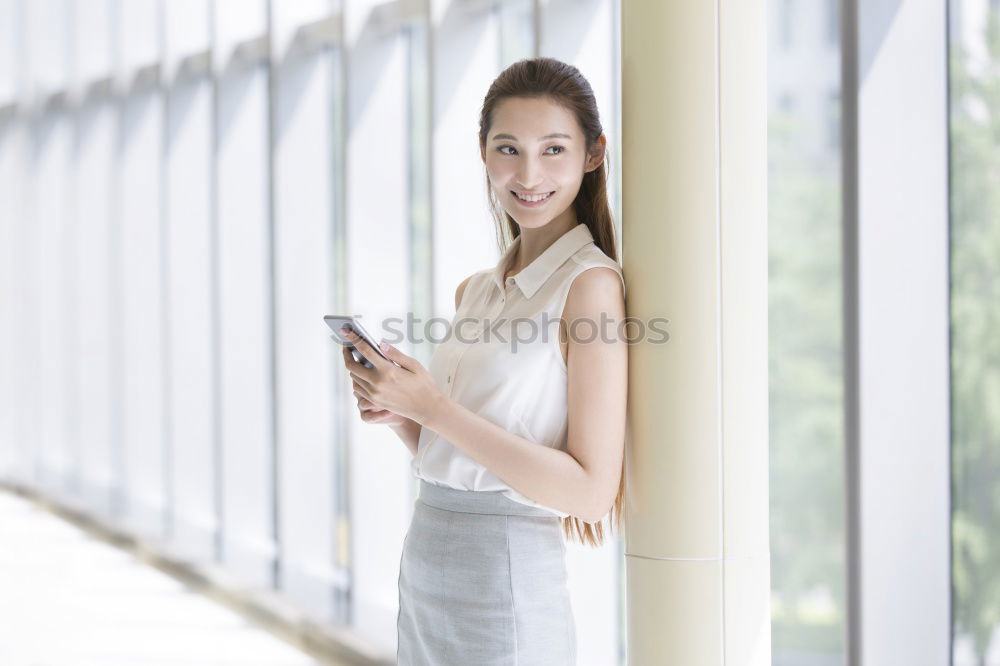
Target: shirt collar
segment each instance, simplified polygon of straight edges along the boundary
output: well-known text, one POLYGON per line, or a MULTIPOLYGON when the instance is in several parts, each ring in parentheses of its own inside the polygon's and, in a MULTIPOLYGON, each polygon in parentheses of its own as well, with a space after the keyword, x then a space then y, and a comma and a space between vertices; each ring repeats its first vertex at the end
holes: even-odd
MULTIPOLYGON (((566 232, 552 243, 534 260, 511 278, 518 286, 527 298, 531 298, 534 294, 555 271, 580 249, 594 240, 592 234, 586 223, 579 223, 574 227, 566 232)), ((502 291, 504 290, 504 272, 511 257, 517 252, 521 239, 520 234, 507 249, 494 268, 492 276, 494 284, 502 291)))

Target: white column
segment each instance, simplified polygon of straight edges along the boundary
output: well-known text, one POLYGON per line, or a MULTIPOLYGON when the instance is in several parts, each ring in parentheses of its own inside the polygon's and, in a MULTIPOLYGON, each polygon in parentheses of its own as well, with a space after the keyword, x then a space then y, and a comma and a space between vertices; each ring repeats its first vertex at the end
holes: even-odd
POLYGON ((770 664, 770 589, 768 537, 768 468, 766 126, 766 9, 764 0, 670 3, 653 0, 622 0, 623 265, 629 285, 628 314, 645 322, 644 341, 631 347, 627 471, 626 561, 629 664, 770 664), (666 319, 667 342, 647 325, 657 317, 666 319))

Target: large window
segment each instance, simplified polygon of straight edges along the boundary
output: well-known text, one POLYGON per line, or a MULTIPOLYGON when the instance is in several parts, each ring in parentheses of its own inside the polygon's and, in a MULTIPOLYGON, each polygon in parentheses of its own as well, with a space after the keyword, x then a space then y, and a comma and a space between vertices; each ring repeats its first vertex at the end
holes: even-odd
POLYGON ((840 61, 839 40, 829 38, 834 15, 828 3, 770 0, 768 47, 768 135, 770 491, 772 614, 772 663, 778 666, 840 666, 844 660, 845 603, 844 450, 841 344, 841 276, 840 253, 841 208, 839 123, 840 61))

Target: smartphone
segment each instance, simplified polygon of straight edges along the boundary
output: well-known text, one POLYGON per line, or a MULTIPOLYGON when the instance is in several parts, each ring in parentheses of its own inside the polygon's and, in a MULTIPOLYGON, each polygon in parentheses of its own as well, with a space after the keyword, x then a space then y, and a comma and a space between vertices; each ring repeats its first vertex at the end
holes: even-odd
POLYGON ((373 364, 358 351, 350 340, 343 337, 339 329, 345 326, 356 333, 364 340, 382 357, 389 360, 381 350, 378 343, 361 324, 356 316, 325 315, 323 319, 333 332, 331 337, 350 349, 352 354, 356 361, 369 368, 374 368, 373 364))

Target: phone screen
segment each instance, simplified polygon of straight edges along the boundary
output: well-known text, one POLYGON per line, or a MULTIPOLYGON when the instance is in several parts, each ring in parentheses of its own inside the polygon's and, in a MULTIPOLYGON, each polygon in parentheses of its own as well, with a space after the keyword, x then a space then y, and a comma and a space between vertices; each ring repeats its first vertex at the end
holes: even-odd
POLYGON ((334 334, 332 337, 342 344, 349 347, 356 361, 370 368, 375 367, 354 346, 351 341, 342 337, 339 329, 345 325, 356 333, 364 340, 382 357, 388 359, 379 347, 378 343, 374 339, 362 325, 355 316, 343 316, 325 315, 324 320, 327 324, 334 334))

